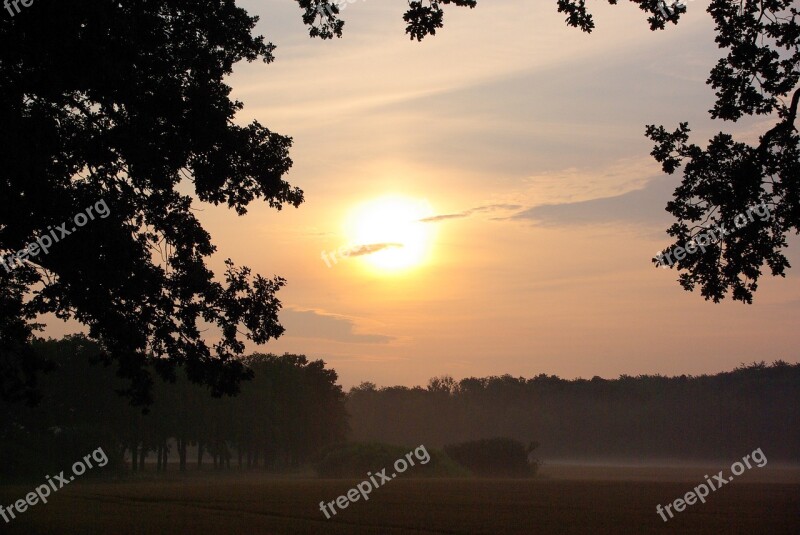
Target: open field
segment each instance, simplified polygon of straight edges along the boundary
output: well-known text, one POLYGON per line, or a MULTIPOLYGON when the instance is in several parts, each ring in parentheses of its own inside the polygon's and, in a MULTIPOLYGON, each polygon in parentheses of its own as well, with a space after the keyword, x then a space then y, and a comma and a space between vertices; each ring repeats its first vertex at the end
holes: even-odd
MULTIPOLYGON (((372 492, 369 502, 358 501, 328 521, 318 509, 320 500, 331 501, 355 485, 356 481, 291 478, 278 479, 256 474, 236 476, 193 473, 183 478, 174 473, 162 479, 109 482, 76 481, 53 495, 47 505, 38 504, 4 527, 3 533, 32 535, 69 534, 155 535, 198 532, 206 535, 257 534, 430 534, 643 533, 698 533, 800 534, 800 471, 767 467, 751 471, 709 496, 707 503, 692 505, 665 524, 654 509, 681 496, 703 481, 703 475, 717 470, 698 468, 617 468, 598 466, 548 466, 537 480, 427 480, 401 477, 372 492)), ((32 490, 31 485, 0 488, 0 503, 9 504, 32 490)))

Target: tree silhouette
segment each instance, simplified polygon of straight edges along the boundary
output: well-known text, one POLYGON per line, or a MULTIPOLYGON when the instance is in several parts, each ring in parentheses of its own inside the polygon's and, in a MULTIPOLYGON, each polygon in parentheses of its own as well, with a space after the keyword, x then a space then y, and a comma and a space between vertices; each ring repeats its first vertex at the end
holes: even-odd
POLYGON ((281 278, 264 278, 228 260, 223 282, 218 282, 205 263, 216 247, 195 216, 190 189, 201 202, 226 205, 242 215, 253 200, 262 199, 275 209, 303 202, 303 193, 282 180, 292 163, 287 153, 292 139, 274 133, 256 122, 243 127, 232 122, 242 103, 229 99, 230 89, 222 80, 239 60, 272 62, 273 45, 251 34, 256 20, 230 0, 167 0, 156 2, 86 0, 78 3, 36 2, 18 16, 2 18, 0 32, 0 253, 25 252, 21 267, 0 266, 0 346, 4 399, 32 395, 34 366, 23 351, 31 337, 29 322, 38 314, 52 313, 61 319, 73 318, 88 326, 92 338, 99 340, 130 384, 126 390, 136 404, 150 401, 153 381, 148 364, 167 379, 174 379, 176 366, 182 364, 191 380, 209 385, 215 394, 234 393, 248 372, 234 356, 242 354, 245 338, 261 344, 283 333, 277 317, 280 304, 275 294, 286 282, 281 278), (104 214, 81 227, 75 214, 87 208, 105 206, 104 214), (222 334, 213 346, 202 339, 200 322, 218 327, 222 334))
MULTIPOLYGON (((437 29, 443 27, 443 21, 444 13, 440 5, 452 4, 458 6, 474 8, 477 4, 477 0, 409 0, 407 10, 403 16, 404 20, 407 24, 406 33, 413 39, 420 41, 427 35, 435 35, 437 29)), ((319 37, 323 39, 330 39, 334 37, 341 37, 344 23, 338 16, 340 12, 338 4, 335 0, 296 0, 298 4, 304 11, 303 22, 310 26, 309 33, 311 37, 319 37)))
POLYGON ((47 363, 38 357, 28 342, 32 338, 35 326, 27 322, 19 313, 23 306, 27 285, 34 279, 27 274, 17 279, 0 276, 0 401, 18 402, 25 401, 29 404, 34 404, 39 401, 41 394, 37 388, 38 373, 47 367, 47 363))
MULTIPOLYGON (((710 113, 712 118, 735 122, 745 116, 764 115, 775 117, 777 123, 762 134, 756 146, 734 141, 732 135, 721 133, 711 139, 706 149, 688 142, 689 126, 684 121, 671 133, 662 126, 647 125, 646 136, 657 144, 651 153, 669 175, 683 165, 683 179, 666 208, 677 220, 666 232, 676 240, 663 254, 670 254, 687 247, 698 252, 678 258, 669 265, 682 271, 679 280, 684 290, 693 291, 698 285, 705 299, 719 302, 730 292, 734 300, 751 303, 765 263, 773 276, 782 276, 790 265, 782 252, 788 233, 800 231, 800 139, 795 125, 800 97, 800 15, 792 0, 711 0, 707 10, 716 25, 716 43, 727 53, 714 67, 707 82, 715 90, 717 99, 710 113), (736 217, 751 207, 763 203, 771 209, 770 220, 753 222, 710 245, 697 246, 697 238, 711 227, 736 228, 736 217)), ((408 24, 406 31, 412 39, 421 40, 443 26, 442 4, 475 7, 476 1, 429 0, 425 6, 422 1, 410 1, 404 19, 408 24)), ((297 0, 305 10, 304 22, 312 26, 310 36, 326 39, 342 35, 343 22, 335 5, 328 9, 328 0, 297 0)), ((651 31, 664 30, 668 23, 677 24, 687 8, 685 2, 666 0, 629 0, 646 13, 651 31)), ((557 0, 557 10, 567 15, 566 23, 589 34, 596 26, 584 0, 557 0)), ((657 266, 665 264, 660 256, 652 260, 657 266)))
POLYGON ((677 239, 670 249, 696 247, 698 237, 709 225, 736 229, 721 240, 679 260, 676 265, 683 271, 679 280, 684 289, 691 291, 698 285, 706 299, 719 303, 730 291, 734 300, 751 303, 764 263, 774 275, 782 276, 790 265, 782 252, 789 232, 800 232, 800 141, 795 124, 800 93, 800 18, 792 0, 743 1, 741 5, 727 0, 714 0, 708 9, 716 25, 718 46, 727 51, 727 56, 719 60, 707 82, 716 90, 717 101, 710 111, 712 118, 735 122, 744 116, 764 115, 776 117, 777 123, 763 134, 755 146, 735 141, 731 135, 719 132, 704 149, 688 142, 689 125, 682 122, 675 131, 669 132, 662 126, 647 126, 647 136, 657 143, 652 153, 666 173, 673 174, 679 165, 684 165, 683 179, 667 209, 677 220, 667 232, 677 239), (741 228, 737 217, 750 207, 762 204, 768 207, 772 217, 766 220, 756 220, 741 228))
POLYGON ((529 462, 529 455, 535 449, 534 442, 530 442, 527 449, 521 441, 503 437, 494 437, 489 439, 484 439, 455 444, 449 444, 444 447, 444 451, 449 457, 468 469, 478 476, 489 477, 527 477, 535 475, 539 464, 529 462))
POLYGON ((115 377, 114 368, 104 361, 102 347, 81 334, 58 340, 34 340, 30 347, 37 358, 51 362, 54 369, 41 377, 43 394, 41 402, 34 407, 16 406, 0 399, 0 454, 10 460, 0 466, 0 476, 16 477, 50 471, 69 463, 99 445, 114 459, 113 467, 121 468, 124 456, 129 459, 131 471, 143 471, 148 465, 144 462, 155 453, 155 470, 166 471, 170 448, 174 445, 178 454, 179 470, 185 471, 193 464, 201 469, 210 456, 214 469, 229 469, 235 456, 238 468, 292 469, 306 463, 326 446, 343 441, 349 428, 344 393, 337 383, 338 375, 321 361, 310 361, 303 355, 251 355, 242 359, 254 378, 243 383, 240 396, 214 398, 206 388, 179 375, 174 385, 156 378, 153 390, 154 399, 147 414, 130 405, 126 399, 115 394, 114 389, 124 387, 125 380, 115 377), (196 446, 196 462, 188 458, 189 446, 196 446))

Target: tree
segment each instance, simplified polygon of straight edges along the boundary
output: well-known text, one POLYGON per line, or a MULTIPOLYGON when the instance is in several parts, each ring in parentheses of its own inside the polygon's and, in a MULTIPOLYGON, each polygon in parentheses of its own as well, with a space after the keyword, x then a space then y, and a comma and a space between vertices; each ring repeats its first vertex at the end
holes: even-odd
MULTIPOLYGON (((406 33, 413 39, 420 41, 427 35, 435 35, 437 29, 443 27, 443 21, 444 13, 440 5, 452 4, 458 6, 474 8, 477 4, 477 0, 429 0, 426 7, 421 0, 408 0, 408 9, 403 17, 407 24, 406 33)), ((338 5, 343 2, 333 0, 296 0, 299 6, 304 10, 303 19, 304 23, 310 26, 309 33, 311 37, 319 37, 323 39, 330 39, 334 37, 341 37, 344 23, 338 16, 340 12, 338 5)))
POLYGON ((23 304, 27 285, 31 280, 13 280, 0 276, 0 401, 18 402, 25 401, 29 404, 34 404, 40 400, 41 394, 37 388, 38 373, 47 367, 47 363, 38 357, 29 343, 33 335, 35 325, 30 324, 17 314, 23 304))
POLYGON ((216 248, 193 212, 192 192, 200 202, 226 204, 242 216, 251 202, 260 198, 276 209, 303 202, 303 193, 282 179, 292 164, 288 154, 291 138, 274 133, 257 122, 242 127, 233 122, 243 104, 229 99, 230 89, 222 80, 240 60, 272 62, 274 46, 251 34, 256 21, 231 0, 166 0, 158 2, 91 0, 77 3, 38 2, 0 23, 0 244, 0 345, 3 399, 34 396, 35 367, 23 349, 31 340, 34 319, 43 312, 84 323, 130 385, 126 390, 136 404, 150 402, 153 379, 147 364, 172 381, 178 364, 184 367, 190 380, 208 385, 215 394, 236 393, 239 381, 250 373, 235 357, 243 352, 245 338, 261 344, 283 333, 276 314, 281 306, 275 294, 286 282, 281 277, 265 278, 227 260, 223 283, 217 280, 205 263, 216 248), (205 325, 217 326, 221 333, 219 341, 210 346, 200 334, 205 325))
MULTIPOLYGON (((689 125, 683 121, 672 133, 662 126, 647 125, 646 136, 656 143, 651 154, 670 175, 683 165, 683 179, 666 208, 677 220, 667 231, 676 241, 652 261, 658 266, 668 264, 682 272, 679 279, 684 290, 693 291, 698 285, 705 299, 719 302, 730 292, 734 300, 751 303, 765 263, 773 276, 783 276, 790 265, 782 252, 789 232, 800 233, 800 139, 795 125, 800 97, 800 15, 792 0, 711 0, 707 10, 716 24, 716 43, 728 53, 714 67, 707 82, 716 92, 717 101, 710 112, 712 118, 735 122, 745 116, 763 115, 774 117, 777 123, 761 135, 756 146, 738 142, 729 134, 721 133, 712 138, 705 149, 689 141, 689 125), (770 216, 767 220, 749 221, 746 226, 736 219, 753 206, 769 207, 770 216), (710 228, 735 230, 710 243, 704 237, 710 228), (685 254, 687 246, 693 254, 685 254)), ((403 19, 409 22, 406 31, 412 39, 421 40, 443 26, 442 4, 475 7, 476 1, 429 0, 427 7, 420 1, 411 1, 403 19)), ((343 24, 336 8, 314 11, 319 6, 328 6, 328 0, 297 0, 305 10, 304 21, 312 26, 310 35, 324 39, 342 35, 343 24)), ((647 14, 651 31, 664 30, 669 23, 677 24, 687 8, 680 0, 630 0, 647 14)), ((588 33, 596 26, 584 0, 557 0, 557 10, 567 15, 566 23, 588 33)))
POLYGON ((100 445, 117 468, 122 463, 122 447, 130 443, 131 429, 139 424, 140 413, 114 392, 115 387, 121 387, 123 381, 115 377, 113 369, 100 362, 101 347, 84 336, 76 334, 57 341, 36 339, 30 344, 30 350, 36 359, 50 363, 51 372, 40 377, 42 398, 35 407, 13 405, 0 399, 0 454, 9 459, 0 469, 2 475, 15 477, 33 474, 50 473, 69 465, 100 445))
POLYGON ((427 390, 431 392, 439 392, 447 395, 454 394, 457 388, 457 383, 452 376, 446 375, 435 377, 430 379, 427 386, 427 390))
POLYGON ((683 179, 667 209, 678 220, 667 231, 676 239, 671 249, 691 247, 697 249, 709 226, 730 231, 726 236, 677 262, 682 287, 691 292, 698 285, 704 298, 719 302, 730 291, 734 300, 751 303, 764 263, 774 275, 783 276, 790 265, 782 251, 789 232, 800 232, 800 141, 795 124, 800 93, 800 28, 797 9, 792 6, 792 0, 744 1, 740 4, 724 0, 713 0, 708 10, 717 25, 717 44, 728 52, 715 66, 707 83, 715 89, 717 99, 710 113, 712 118, 735 122, 744 116, 764 115, 777 117, 776 124, 760 136, 758 145, 736 142, 730 134, 718 133, 704 149, 688 142, 689 125, 683 122, 671 134, 662 126, 647 126, 647 136, 657 143, 652 154, 666 173, 672 174, 683 163, 683 179), (771 217, 752 221, 745 225, 740 217, 752 207, 764 205, 771 217))
POLYGON ((115 376, 113 368, 102 361, 102 347, 82 334, 58 340, 34 339, 31 348, 36 357, 52 364, 51 372, 41 377, 43 394, 41 402, 34 407, 20 406, 0 400, 0 454, 10 459, 0 466, 0 475, 18 477, 55 471, 100 446, 109 454, 115 468, 121 469, 127 452, 132 472, 144 470, 149 453, 156 453, 155 466, 158 471, 166 470, 170 450, 174 443, 181 471, 188 470, 188 445, 197 445, 197 464, 200 469, 205 452, 211 457, 215 469, 230 469, 232 452, 236 450, 239 468, 243 468, 243 457, 247 453, 248 467, 259 467, 258 460, 263 458, 263 468, 290 469, 307 463, 324 447, 344 440, 349 429, 344 395, 335 372, 322 361, 309 361, 304 355, 251 355, 242 359, 255 376, 244 384, 239 396, 214 398, 207 389, 180 375, 172 385, 156 377, 153 402, 146 415, 113 392, 115 388, 122 387, 125 381, 115 376))
POLYGON ((523 443, 515 439, 503 437, 478 440, 446 445, 443 450, 449 457, 468 469, 478 476, 489 477, 527 477, 535 475, 538 468, 538 463, 529 463, 529 455, 539 445, 532 441, 527 449, 523 443))

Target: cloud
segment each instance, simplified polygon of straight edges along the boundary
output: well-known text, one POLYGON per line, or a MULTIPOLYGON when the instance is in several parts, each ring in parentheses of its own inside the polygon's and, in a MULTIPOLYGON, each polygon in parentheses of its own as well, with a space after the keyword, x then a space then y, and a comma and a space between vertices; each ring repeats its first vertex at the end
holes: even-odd
POLYGON ((456 219, 468 217, 471 213, 471 211, 464 212, 451 214, 446 214, 429 217, 421 219, 420 222, 428 223, 433 222, 438 222, 451 219, 456 219))
POLYGON ((500 210, 518 210, 522 208, 522 205, 508 204, 493 204, 481 206, 457 213, 433 216, 421 219, 420 222, 428 223, 439 222, 454 219, 466 218, 476 213, 500 210))
POLYGON ((636 156, 638 157, 622 158, 605 164, 586 166, 575 166, 531 175, 525 178, 526 189, 522 192, 527 201, 517 200, 528 205, 556 205, 614 197, 645 188, 652 180, 664 176, 658 163, 649 156, 636 156))
POLYGON ((395 339, 391 336, 376 334, 359 334, 354 332, 356 325, 354 319, 343 316, 319 312, 312 310, 300 310, 288 308, 281 311, 279 315, 281 323, 286 329, 286 336, 301 338, 311 338, 324 339, 348 343, 379 344, 386 344, 395 339))
POLYGON ((344 256, 353 257, 368 255, 381 251, 388 248, 402 248, 404 244, 396 243, 379 243, 375 244, 370 244, 354 246, 343 253, 344 256))
POLYGON ((589 200, 556 204, 547 204, 531 207, 510 217, 511 220, 526 220, 541 226, 570 226, 621 222, 655 226, 660 225, 665 226, 670 223, 671 217, 664 209, 671 197, 676 185, 675 179, 666 177, 652 180, 642 188, 613 196, 589 200))

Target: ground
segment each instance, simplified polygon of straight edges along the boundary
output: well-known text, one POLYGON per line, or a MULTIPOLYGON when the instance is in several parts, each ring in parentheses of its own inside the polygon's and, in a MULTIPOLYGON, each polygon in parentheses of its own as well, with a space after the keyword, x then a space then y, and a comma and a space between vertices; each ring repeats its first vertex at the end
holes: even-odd
MULTIPOLYGON (((656 468, 552 465, 544 468, 540 478, 532 480, 427 480, 401 476, 372 492, 370 501, 357 501, 328 521, 319 510, 319 501, 332 501, 359 481, 277 478, 256 474, 241 475, 195 473, 182 477, 174 472, 163 479, 152 475, 120 481, 93 481, 82 477, 52 495, 47 504, 37 504, 6 525, 0 520, 0 533, 34 535, 69 534, 94 535, 159 535, 192 534, 215 535, 282 534, 524 534, 585 533, 596 534, 693 533, 800 534, 800 470, 770 467, 749 471, 709 496, 705 504, 694 504, 665 523, 656 513, 656 505, 669 503, 703 482, 705 474, 714 474, 721 467, 656 468)), ((7 505, 25 496, 34 486, 4 486, 0 488, 0 503, 7 505)))

